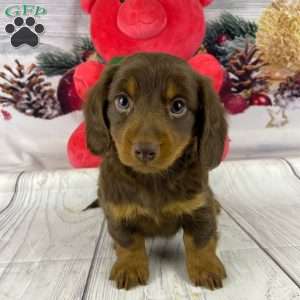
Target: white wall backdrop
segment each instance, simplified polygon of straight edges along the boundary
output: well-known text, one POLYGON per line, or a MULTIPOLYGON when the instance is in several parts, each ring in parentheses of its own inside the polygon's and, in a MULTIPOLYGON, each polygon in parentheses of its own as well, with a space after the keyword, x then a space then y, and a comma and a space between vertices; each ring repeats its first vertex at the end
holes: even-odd
MULTIPOLYGON (((55 39, 59 45, 62 40, 68 44, 77 36, 88 34, 88 17, 83 14, 80 8, 79 0, 51 0, 47 1, 35 0, 22 1, 24 4, 39 5, 45 7, 48 11, 48 15, 41 18, 46 28, 45 36, 43 40, 46 44, 50 39, 53 44, 53 39, 55 39)), ((267 6, 272 1, 268 0, 215 0, 213 4, 208 8, 206 10, 207 19, 211 19, 217 16, 225 10, 227 10, 234 14, 251 19, 257 18, 260 14, 263 8, 267 6)), ((7 0, 0 0, 0 41, 6 43, 9 38, 4 30, 3 30, 9 19, 4 14, 5 9, 11 5, 14 5, 21 2, 21 1, 7 0)))
POLYGON ((271 0, 219 0, 215 0, 214 2, 206 11, 207 18, 210 19, 215 17, 225 10, 226 10, 234 14, 250 19, 257 19, 261 13, 262 9, 264 8, 271 3, 271 0))

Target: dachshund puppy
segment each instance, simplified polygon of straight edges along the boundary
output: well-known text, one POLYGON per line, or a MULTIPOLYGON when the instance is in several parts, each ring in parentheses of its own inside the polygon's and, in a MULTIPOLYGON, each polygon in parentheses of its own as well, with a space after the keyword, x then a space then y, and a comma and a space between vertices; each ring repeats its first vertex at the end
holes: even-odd
POLYGON ((227 125, 222 106, 209 80, 196 74, 185 61, 165 54, 155 53, 142 53, 127 57, 120 65, 108 65, 99 82, 91 91, 85 107, 85 114, 88 147, 93 153, 104 157, 99 180, 99 201, 107 219, 109 232, 114 241, 117 259, 111 271, 110 279, 115 281, 118 288, 128 289, 140 284, 146 284, 149 276, 148 258, 145 247, 145 238, 157 236, 172 236, 182 227, 186 256, 187 272, 192 282, 197 286, 203 286, 213 290, 221 287, 226 274, 222 263, 216 254, 217 237, 216 228, 216 203, 208 183, 208 172, 220 163, 227 133, 227 125))

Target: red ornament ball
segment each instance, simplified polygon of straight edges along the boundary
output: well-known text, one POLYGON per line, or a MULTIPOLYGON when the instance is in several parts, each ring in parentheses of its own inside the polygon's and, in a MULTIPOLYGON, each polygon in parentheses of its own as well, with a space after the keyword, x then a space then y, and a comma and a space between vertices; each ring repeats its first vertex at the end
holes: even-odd
POLYGON ((231 114, 236 114, 244 112, 248 107, 248 104, 245 98, 240 95, 236 94, 227 94, 227 95, 222 97, 224 104, 226 110, 231 114))
POLYGON ((224 34, 222 34, 218 36, 216 40, 216 43, 219 45, 224 45, 225 42, 229 40, 229 39, 228 35, 224 34))
POLYGON ((232 82, 229 75, 228 71, 225 70, 224 73, 224 77, 222 86, 220 90, 220 94, 222 102, 224 102, 223 98, 225 99, 228 94, 231 94, 232 82))
POLYGON ((74 77, 75 69, 71 69, 71 70, 65 73, 61 79, 58 86, 57 93, 57 97, 60 103, 62 108, 62 112, 65 114, 72 112, 72 111, 81 110, 82 106, 82 102, 81 98, 77 94, 74 81, 74 77))
POLYGON ((268 95, 261 93, 255 93, 253 94, 252 94, 249 100, 249 104, 252 106, 268 106, 272 105, 272 103, 270 97, 268 95))

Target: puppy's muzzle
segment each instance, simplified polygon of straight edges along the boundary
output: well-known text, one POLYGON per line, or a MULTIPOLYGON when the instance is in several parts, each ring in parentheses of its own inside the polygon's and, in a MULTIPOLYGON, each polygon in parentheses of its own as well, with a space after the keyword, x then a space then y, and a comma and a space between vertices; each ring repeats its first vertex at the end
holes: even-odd
POLYGON ((133 145, 133 153, 136 158, 140 161, 144 163, 147 163, 153 161, 159 154, 159 145, 152 144, 148 143, 138 143, 133 145))

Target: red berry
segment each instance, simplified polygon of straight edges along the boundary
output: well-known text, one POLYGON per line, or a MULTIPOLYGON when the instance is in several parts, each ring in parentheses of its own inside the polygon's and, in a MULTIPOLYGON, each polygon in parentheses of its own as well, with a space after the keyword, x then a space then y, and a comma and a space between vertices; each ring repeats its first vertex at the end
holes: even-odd
POLYGON ((225 34, 222 34, 218 36, 216 42, 218 43, 216 44, 223 45, 227 40, 228 42, 229 37, 225 34))
POLYGON ((62 108, 63 113, 66 114, 76 110, 81 110, 82 106, 82 101, 80 97, 78 95, 76 91, 74 80, 73 76, 74 76, 75 69, 71 69, 71 70, 65 73, 61 79, 58 86, 57 92, 57 96, 62 108))
POLYGON ((244 112, 247 109, 248 105, 246 99, 241 96, 242 95, 234 94, 227 94, 227 95, 223 97, 223 99, 224 105, 227 111, 232 114, 236 114, 244 112))
POLYGON ((11 120, 12 116, 8 111, 2 110, 1 109, 1 113, 4 119, 5 120, 7 120, 5 121, 11 120))
POLYGON ((268 106, 272 105, 272 103, 270 97, 268 95, 261 93, 255 93, 250 97, 249 104, 255 106, 268 106))

